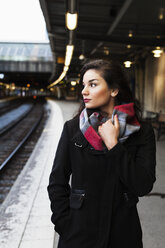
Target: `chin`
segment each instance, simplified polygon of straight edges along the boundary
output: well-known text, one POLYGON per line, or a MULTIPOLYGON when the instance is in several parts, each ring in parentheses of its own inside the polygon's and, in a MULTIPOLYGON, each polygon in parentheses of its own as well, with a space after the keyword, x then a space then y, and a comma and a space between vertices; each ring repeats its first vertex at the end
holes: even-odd
POLYGON ((94 106, 89 104, 85 104, 85 107, 89 109, 93 109, 97 107, 94 106))

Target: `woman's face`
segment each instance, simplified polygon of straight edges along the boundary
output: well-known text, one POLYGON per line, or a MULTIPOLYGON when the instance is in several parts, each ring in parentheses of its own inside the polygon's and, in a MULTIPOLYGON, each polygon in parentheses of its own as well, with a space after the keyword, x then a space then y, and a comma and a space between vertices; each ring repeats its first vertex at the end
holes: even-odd
POLYGON ((93 69, 88 69, 90 70, 86 71, 83 77, 83 83, 84 87, 82 91, 83 98, 85 105, 85 107, 90 109, 93 108, 98 108, 103 111, 107 112, 107 108, 108 110, 111 104, 112 106, 112 92, 113 90, 108 88, 108 86, 105 80, 101 77, 99 72, 98 71, 93 69))

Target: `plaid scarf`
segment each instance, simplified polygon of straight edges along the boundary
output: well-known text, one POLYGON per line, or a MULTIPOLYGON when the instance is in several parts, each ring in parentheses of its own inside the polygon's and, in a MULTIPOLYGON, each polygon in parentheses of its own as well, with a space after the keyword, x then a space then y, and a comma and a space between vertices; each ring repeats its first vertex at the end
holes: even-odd
MULTIPOLYGON (((106 148, 105 145, 102 140, 98 133, 98 129, 99 125, 100 125, 108 120, 108 118, 107 117, 103 117, 100 113, 96 112, 94 112, 88 117, 87 109, 86 108, 81 112, 80 116, 80 120, 79 125, 80 125, 80 129, 84 136, 91 145, 95 150, 102 150, 106 148)), ((112 123, 114 123, 114 118, 115 114, 117 114, 120 126, 119 141, 119 142, 123 142, 133 133, 139 130, 140 128, 140 124, 137 119, 135 115, 134 107, 134 103, 129 103, 127 104, 126 104, 115 106, 112 115, 112 123)))

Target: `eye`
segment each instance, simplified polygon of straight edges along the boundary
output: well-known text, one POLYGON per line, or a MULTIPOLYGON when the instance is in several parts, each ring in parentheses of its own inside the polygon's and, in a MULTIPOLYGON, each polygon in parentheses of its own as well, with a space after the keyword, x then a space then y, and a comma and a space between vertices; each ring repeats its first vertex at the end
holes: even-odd
POLYGON ((90 85, 92 88, 96 86, 96 83, 91 83, 90 85))

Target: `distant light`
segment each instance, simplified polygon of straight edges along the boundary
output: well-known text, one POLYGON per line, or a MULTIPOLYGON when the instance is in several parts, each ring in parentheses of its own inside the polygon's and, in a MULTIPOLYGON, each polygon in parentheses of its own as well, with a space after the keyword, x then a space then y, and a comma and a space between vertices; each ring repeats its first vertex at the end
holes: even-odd
POLYGON ((129 31, 128 35, 129 37, 133 37, 133 35, 132 31, 129 31))
POLYGON ((76 85, 76 81, 71 81, 71 85, 74 86, 76 85))
POLYGON ((106 47, 104 47, 104 53, 105 55, 109 55, 109 53, 110 53, 108 48, 106 47))
POLYGON ((165 9, 163 8, 161 8, 158 16, 158 19, 163 20, 164 18, 165 9))
POLYGON ((82 53, 79 57, 80 60, 84 60, 85 58, 85 57, 82 53))
POLYGON ((130 68, 132 63, 131 61, 125 61, 124 64, 126 68, 130 68))
POLYGON ((64 64, 64 57, 57 57, 57 63, 60 64, 64 64))
POLYGON ((156 47, 156 49, 154 50, 152 50, 153 56, 157 58, 160 57, 163 52, 164 51, 159 48, 161 47, 156 47))
POLYGON ((131 47, 130 43, 129 45, 128 43, 127 48, 130 49, 131 47))
POLYGON ((28 89, 31 85, 29 84, 27 84, 28 89))
POLYGON ((11 88, 10 86, 11 90, 13 90, 14 92, 15 88, 15 83, 11 83, 11 88))
POLYGON ((45 90, 42 88, 39 90, 42 92, 45 90))
POLYGON ((161 15, 160 13, 159 18, 161 21, 164 17, 164 15, 162 14, 161 15))
POLYGON ((0 73, 0 79, 3 79, 4 78, 4 74, 2 73, 0 73))
POLYGON ((66 14, 66 26, 69 30, 73 30, 76 29, 77 25, 77 21, 78 17, 77 13, 72 14, 68 12, 66 14))

